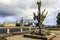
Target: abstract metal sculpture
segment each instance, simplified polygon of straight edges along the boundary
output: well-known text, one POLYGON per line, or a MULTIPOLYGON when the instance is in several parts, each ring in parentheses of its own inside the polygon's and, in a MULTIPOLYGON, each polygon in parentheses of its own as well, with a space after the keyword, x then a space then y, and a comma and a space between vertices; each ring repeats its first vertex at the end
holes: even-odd
POLYGON ((45 19, 48 12, 47 11, 45 15, 44 16, 45 10, 45 8, 41 13, 41 1, 39 2, 37 2, 38 8, 38 14, 37 16, 34 12, 33 14, 34 16, 34 20, 37 20, 38 21, 39 29, 39 34, 41 34, 42 25, 44 24, 42 24, 44 20, 45 19))

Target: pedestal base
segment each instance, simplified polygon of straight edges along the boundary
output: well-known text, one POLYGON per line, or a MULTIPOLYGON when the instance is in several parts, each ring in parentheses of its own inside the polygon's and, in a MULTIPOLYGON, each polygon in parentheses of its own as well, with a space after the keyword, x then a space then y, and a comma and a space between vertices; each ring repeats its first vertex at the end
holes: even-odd
POLYGON ((35 35, 27 34, 25 34, 24 37, 33 38, 37 39, 48 40, 52 40, 55 36, 56 38, 56 34, 54 33, 50 34, 52 35, 47 35, 43 36, 37 35, 33 34, 35 35))
POLYGON ((25 34, 24 37, 27 37, 37 39, 41 39, 46 40, 48 39, 44 36, 34 35, 29 34, 25 34))

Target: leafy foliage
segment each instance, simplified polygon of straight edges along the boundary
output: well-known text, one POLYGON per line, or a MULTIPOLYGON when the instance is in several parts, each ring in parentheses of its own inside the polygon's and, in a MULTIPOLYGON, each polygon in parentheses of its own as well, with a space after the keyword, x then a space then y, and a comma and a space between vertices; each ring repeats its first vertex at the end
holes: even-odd
POLYGON ((60 12, 58 12, 57 19, 56 23, 57 21, 57 25, 60 25, 60 12))

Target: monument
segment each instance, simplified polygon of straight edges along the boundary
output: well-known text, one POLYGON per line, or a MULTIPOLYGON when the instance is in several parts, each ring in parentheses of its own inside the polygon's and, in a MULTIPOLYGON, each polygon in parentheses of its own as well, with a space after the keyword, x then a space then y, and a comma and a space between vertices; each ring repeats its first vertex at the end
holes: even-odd
POLYGON ((41 30, 44 28, 43 24, 42 24, 45 18, 45 19, 48 12, 45 13, 46 10, 45 9, 41 12, 41 1, 37 2, 37 5, 38 5, 38 15, 36 15, 35 13, 33 13, 34 14, 34 20, 37 20, 38 21, 39 32, 37 33, 36 32, 33 32, 31 34, 26 34, 26 35, 24 35, 24 37, 36 38, 36 39, 50 40, 55 37, 56 35, 55 33, 50 33, 50 31, 47 31, 46 29, 44 31, 41 30), (45 13, 45 16, 44 13, 45 13), (45 31, 46 30, 46 32, 45 31), (31 35, 32 34, 32 35, 31 35))
POLYGON ((40 35, 42 33, 41 30, 43 26, 43 24, 42 24, 45 18, 46 18, 47 12, 46 13, 44 16, 45 10, 45 8, 41 13, 41 1, 39 2, 37 2, 38 8, 38 15, 37 15, 34 13, 33 12, 34 16, 34 20, 37 20, 38 21, 39 33, 40 35))

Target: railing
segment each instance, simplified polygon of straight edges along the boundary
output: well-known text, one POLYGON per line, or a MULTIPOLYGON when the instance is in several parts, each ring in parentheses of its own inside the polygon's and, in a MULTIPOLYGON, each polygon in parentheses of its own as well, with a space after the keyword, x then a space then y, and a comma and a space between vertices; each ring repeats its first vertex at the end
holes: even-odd
POLYGON ((0 28, 0 34, 8 34, 17 33, 28 32, 34 31, 38 30, 38 27, 12 27, 14 28, 10 27, 8 28, 0 28))

